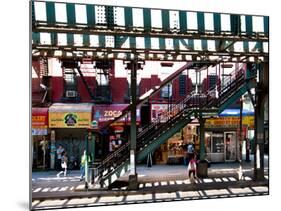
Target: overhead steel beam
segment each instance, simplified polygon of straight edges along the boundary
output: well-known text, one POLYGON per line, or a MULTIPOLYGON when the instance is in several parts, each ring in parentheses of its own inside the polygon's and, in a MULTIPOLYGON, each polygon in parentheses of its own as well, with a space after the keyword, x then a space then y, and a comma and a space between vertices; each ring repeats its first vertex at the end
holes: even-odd
POLYGON ((257 34, 267 36, 269 31, 268 26, 269 20, 268 16, 253 15, 233 14, 195 11, 175 10, 164 9, 131 7, 115 5, 107 5, 89 4, 39 1, 33 1, 34 3, 32 10, 35 15, 33 23, 33 30, 40 27, 48 27, 50 32, 53 28, 63 28, 92 29, 97 30, 102 29, 108 32, 113 31, 125 31, 135 33, 152 33, 156 32, 160 33, 187 34, 190 32, 202 35, 214 34, 221 35, 244 35, 254 38, 257 34), (66 15, 66 19, 61 18, 55 10, 59 10, 66 15), (208 23, 213 23, 213 26, 209 26, 208 23), (142 19, 142 21, 135 21, 142 19), (255 26, 260 25, 259 28, 255 26))
POLYGON ((269 28, 269 16, 230 14, 176 10, 145 8, 140 8, 109 5, 104 5, 56 2, 36 1, 32 1, 32 36, 33 50, 38 50, 40 51, 32 56, 51 55, 49 56, 60 57, 51 51, 62 50, 61 57, 85 55, 85 51, 90 51, 93 57, 110 57, 113 59, 132 59, 138 55, 146 60, 178 60, 191 61, 185 56, 201 54, 197 60, 206 60, 208 56, 228 56, 232 57, 245 56, 260 56, 267 60, 268 54, 269 28), (61 13, 65 13, 66 18, 62 18, 57 12, 59 8, 61 13), (66 37, 66 42, 60 39, 64 36, 66 37), (78 54, 70 51, 80 51, 78 54), (213 22, 213 26, 207 25, 213 22), (126 56, 117 55, 122 53, 126 56))
POLYGON ((96 35, 119 36, 124 36, 147 37, 147 36, 154 37, 164 38, 185 39, 189 39, 212 40, 218 40, 241 41, 254 41, 252 42, 261 41, 268 42, 269 38, 262 33, 257 33, 252 36, 248 36, 245 32, 238 35, 233 35, 228 33, 216 34, 215 33, 197 34, 194 30, 188 33, 183 34, 155 32, 145 32, 141 30, 135 30, 130 32, 126 31, 118 30, 112 30, 108 31, 107 29, 101 28, 90 29, 86 27, 74 27, 76 28, 65 26, 58 26, 54 27, 52 26, 38 25, 31 30, 34 32, 44 32, 48 33, 52 32, 57 33, 68 33, 81 34, 96 35))
POLYGON ((79 57, 77 58, 87 57, 103 59, 117 59, 126 60, 136 58, 143 60, 174 61, 224 61, 243 62, 268 61, 268 54, 259 52, 255 53, 235 52, 228 52, 224 51, 222 52, 200 51, 196 50, 184 51, 163 50, 157 49, 150 50, 138 49, 123 49, 107 48, 74 47, 61 46, 41 45, 33 45, 33 57, 49 57, 64 58, 79 57))

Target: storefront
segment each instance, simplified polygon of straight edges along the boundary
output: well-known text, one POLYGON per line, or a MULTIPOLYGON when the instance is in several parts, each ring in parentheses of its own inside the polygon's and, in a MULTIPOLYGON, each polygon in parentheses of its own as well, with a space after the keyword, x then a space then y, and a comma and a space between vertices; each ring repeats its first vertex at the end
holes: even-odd
POLYGON ((48 122, 48 108, 32 108, 32 168, 34 169, 41 168, 45 169, 48 168, 49 164, 49 160, 47 159, 49 152, 48 154, 49 149, 48 122))
MULTIPOLYGON (((50 154, 51 160, 51 168, 55 168, 56 154, 56 149, 61 145, 67 153, 69 160, 69 168, 72 169, 79 168, 80 159, 82 155, 85 148, 85 137, 87 133, 87 129, 91 126, 92 118, 92 111, 93 105, 89 103, 70 104, 56 103, 49 107, 49 127, 51 131, 51 150, 50 154)), ((89 154, 92 155, 94 148, 94 143, 89 143, 89 154)))
MULTIPOLYGON (((187 144, 191 142, 195 145, 195 149, 199 150, 198 149, 199 146, 198 141, 198 137, 196 131, 199 122, 195 119, 189 124, 177 133, 170 138, 167 142, 163 144, 155 151, 153 155, 153 159, 156 164, 184 164, 184 160, 186 155, 187 144)), ((167 113, 169 106, 172 107, 172 105, 164 104, 151 104, 151 120, 153 123, 156 119, 160 117, 160 122, 164 123, 168 120, 168 115, 163 115, 163 113, 167 113)), ((172 112, 168 114, 172 116, 172 112)))
MULTIPOLYGON (((212 162, 222 162, 235 161, 241 157, 241 147, 243 143, 239 143, 240 137, 240 116, 239 118, 240 110, 238 109, 227 109, 223 112, 222 112, 219 118, 211 118, 206 120, 205 125, 205 143, 207 159, 212 162)), ((194 119, 193 121, 172 137, 164 144, 161 145, 154 153, 154 161, 158 164, 184 164, 183 160, 186 155, 186 145, 191 142, 195 145, 195 149, 199 154, 199 123, 197 119, 194 119)), ((243 110, 242 131, 242 141, 248 138, 248 130, 254 129, 254 119, 253 112, 247 110, 243 110)), ((169 108, 168 104, 151 104, 151 122, 156 121, 157 117, 161 116, 160 122, 165 123, 166 119, 165 115, 160 115, 166 112, 169 108)))
MULTIPOLYGON (((129 138, 130 130, 130 124, 131 120, 130 118, 130 114, 129 114, 115 122, 109 126, 109 130, 105 131, 101 131, 102 135, 98 137, 97 138, 97 142, 98 142, 96 146, 97 150, 96 156, 101 157, 106 154, 113 149, 112 148, 110 144, 111 139, 112 140, 116 140, 116 143, 119 139, 120 146, 121 145, 127 142, 129 138)), ((121 115, 123 110, 128 107, 129 104, 116 104, 104 105, 100 104, 102 105, 95 105, 93 111, 94 109, 93 121, 97 123, 98 128, 103 128, 108 122, 121 115)), ((137 108, 137 125, 140 125, 140 110, 141 109, 137 108)))
POLYGON ((207 159, 212 162, 222 162, 235 161, 241 159, 242 148, 243 142, 247 137, 248 129, 253 127, 254 123, 254 116, 244 116, 242 119, 242 138, 240 143, 240 118, 237 116, 222 116, 218 118, 207 119, 205 125, 205 143, 207 159))

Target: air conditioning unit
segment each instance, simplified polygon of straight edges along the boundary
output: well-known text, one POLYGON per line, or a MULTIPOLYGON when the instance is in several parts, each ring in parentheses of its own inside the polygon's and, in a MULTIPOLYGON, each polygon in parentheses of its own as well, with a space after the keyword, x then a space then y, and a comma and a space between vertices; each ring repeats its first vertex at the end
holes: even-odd
POLYGON ((66 97, 73 98, 77 96, 77 92, 72 90, 70 91, 66 91, 66 97))

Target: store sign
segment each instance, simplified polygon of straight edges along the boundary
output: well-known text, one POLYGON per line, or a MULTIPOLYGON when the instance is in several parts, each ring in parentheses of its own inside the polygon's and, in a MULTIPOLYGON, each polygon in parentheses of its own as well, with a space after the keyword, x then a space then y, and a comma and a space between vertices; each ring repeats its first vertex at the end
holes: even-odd
POLYGON ((43 129, 45 128, 39 129, 41 128, 32 128, 32 136, 45 135, 49 134, 48 133, 48 132, 47 128, 43 129))
POLYGON ((89 112, 50 112, 49 115, 49 127, 52 128, 87 128, 91 126, 91 113, 89 112))
POLYGON ((41 115, 39 116, 35 115, 37 116, 32 115, 32 128, 47 128, 47 116, 43 116, 41 115))
POLYGON ((32 108, 32 136, 43 135, 47 135, 48 133, 48 108, 32 108))
MULTIPOLYGON (((240 118, 238 117, 221 117, 219 118, 215 118, 207 119, 205 125, 207 128, 224 127, 235 127, 239 126, 240 122, 240 118)), ((254 125, 254 116, 245 116, 247 117, 243 117, 242 121, 242 125, 246 125, 249 127, 253 127, 254 125)))
MULTIPOLYGON (((114 119, 115 118, 121 115, 123 110, 126 108, 127 108, 128 104, 115 104, 113 105, 98 105, 94 106, 94 114, 93 119, 98 122, 98 123, 103 124, 114 119)), ((130 114, 122 118, 112 125, 120 125, 129 124, 131 119, 130 114)), ((136 112, 137 118, 137 122, 140 122, 140 110, 138 107, 136 112)))

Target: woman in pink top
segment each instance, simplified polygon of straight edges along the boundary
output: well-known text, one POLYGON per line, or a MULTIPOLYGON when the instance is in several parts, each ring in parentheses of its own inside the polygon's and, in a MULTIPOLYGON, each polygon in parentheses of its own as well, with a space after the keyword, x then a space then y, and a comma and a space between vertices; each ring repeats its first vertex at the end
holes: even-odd
POLYGON ((196 178, 197 178, 197 162, 195 156, 193 156, 189 162, 188 169, 188 175, 190 179, 192 173, 193 173, 193 177, 196 178))

